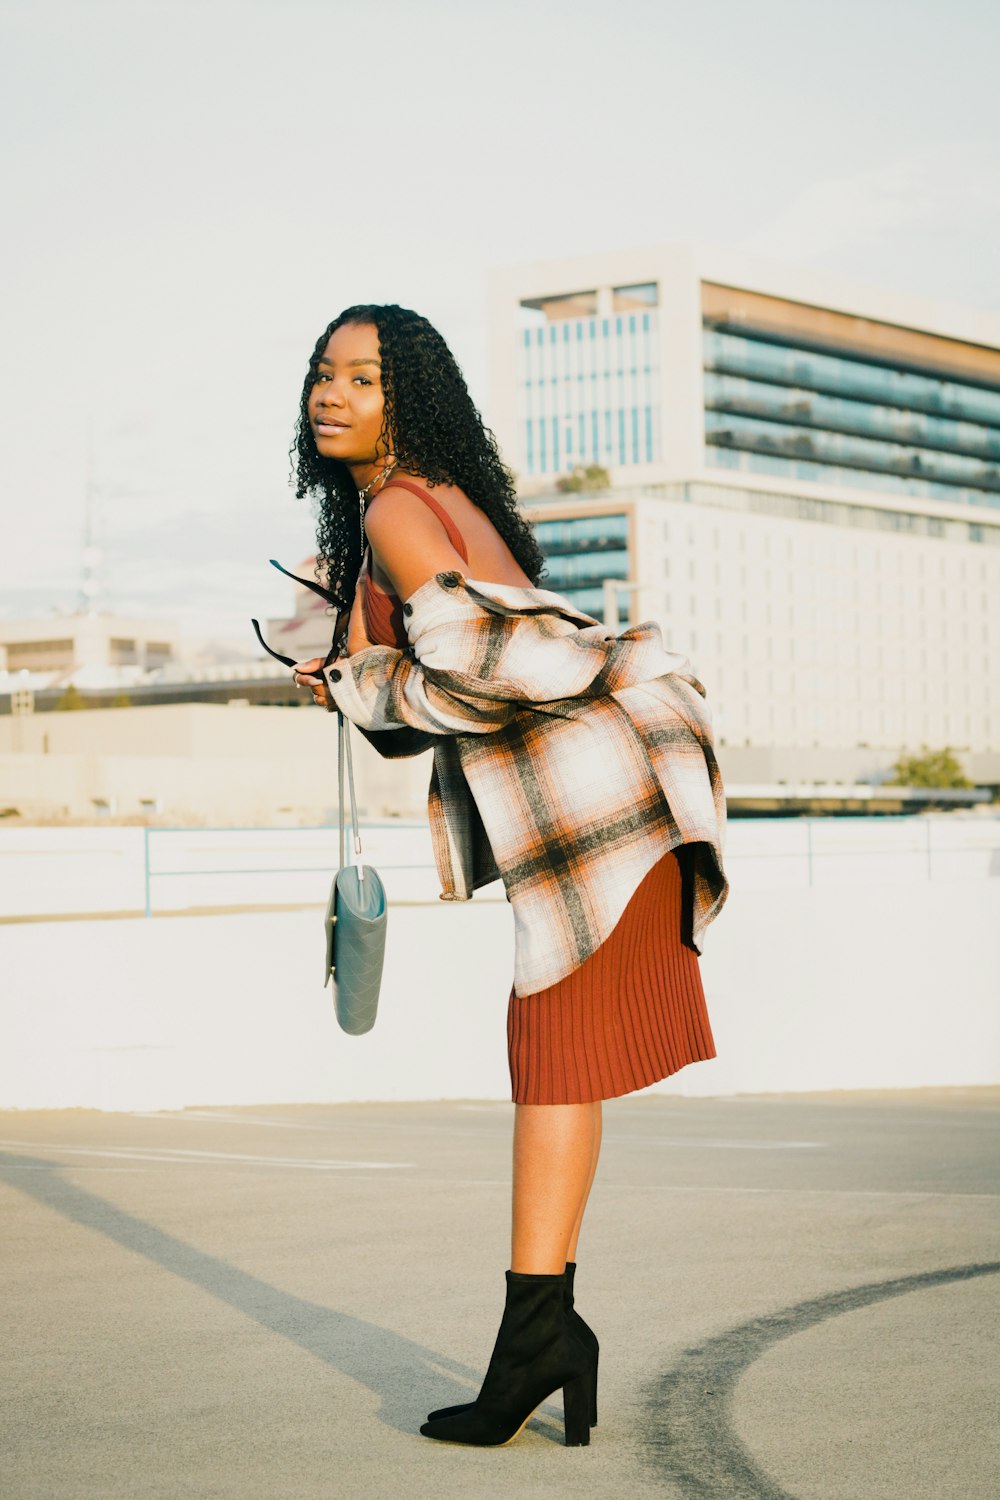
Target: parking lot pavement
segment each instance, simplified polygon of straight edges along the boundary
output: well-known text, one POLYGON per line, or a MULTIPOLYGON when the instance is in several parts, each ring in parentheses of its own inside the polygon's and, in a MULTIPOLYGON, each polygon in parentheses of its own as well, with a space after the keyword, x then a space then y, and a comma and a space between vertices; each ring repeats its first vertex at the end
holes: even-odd
POLYGON ((417 1431, 429 1409, 474 1396, 496 1337, 509 1258, 510 1104, 253 1106, 134 1115, 82 1111, 0 1114, 0 1264, 5 1330, 0 1350, 0 1491, 7 1500, 132 1500, 197 1496, 265 1500, 372 1497, 450 1497, 665 1496, 759 1500, 994 1500, 1000 1468, 1000 1387, 995 1332, 1000 1323, 1000 1089, 701 1098, 641 1094, 605 1105, 605 1146, 579 1253, 577 1305, 601 1338, 600 1422, 587 1449, 562 1447, 559 1395, 546 1402, 511 1447, 483 1451, 427 1442, 417 1431))

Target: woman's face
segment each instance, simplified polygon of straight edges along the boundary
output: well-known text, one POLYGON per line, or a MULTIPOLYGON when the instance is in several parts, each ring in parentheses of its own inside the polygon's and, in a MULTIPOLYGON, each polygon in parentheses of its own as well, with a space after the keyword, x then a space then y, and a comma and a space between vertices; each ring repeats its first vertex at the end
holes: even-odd
POLYGON ((383 456, 385 450, 376 452, 377 441, 382 428, 384 404, 378 332, 373 324, 344 324, 332 334, 322 354, 308 402, 309 417, 318 452, 323 456, 356 465, 370 463, 383 456))

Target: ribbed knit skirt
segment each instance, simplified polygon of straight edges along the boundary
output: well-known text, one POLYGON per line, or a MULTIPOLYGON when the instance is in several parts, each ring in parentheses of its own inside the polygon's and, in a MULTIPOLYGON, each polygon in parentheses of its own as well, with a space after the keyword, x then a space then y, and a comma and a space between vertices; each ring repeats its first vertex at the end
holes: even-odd
POLYGON ((641 881, 613 932, 589 958, 558 983, 528 996, 516 997, 512 987, 508 1011, 508 1046, 513 1102, 529 1104, 581 1103, 619 1096, 645 1087, 672 1074, 689 1063, 717 1056, 700 976, 698 955, 681 940, 682 881, 679 857, 669 850, 641 881))

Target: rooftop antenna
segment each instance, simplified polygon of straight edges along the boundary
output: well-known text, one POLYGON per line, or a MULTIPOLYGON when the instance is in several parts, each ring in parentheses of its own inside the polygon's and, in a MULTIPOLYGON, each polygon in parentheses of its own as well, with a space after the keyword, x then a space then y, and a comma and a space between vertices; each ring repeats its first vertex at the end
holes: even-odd
POLYGON ((101 550, 97 543, 97 527, 95 509, 95 496, 92 422, 88 417, 87 432, 85 486, 85 517, 82 556, 82 575, 77 607, 77 614, 93 616, 96 612, 96 598, 98 591, 98 571, 102 556, 101 550))

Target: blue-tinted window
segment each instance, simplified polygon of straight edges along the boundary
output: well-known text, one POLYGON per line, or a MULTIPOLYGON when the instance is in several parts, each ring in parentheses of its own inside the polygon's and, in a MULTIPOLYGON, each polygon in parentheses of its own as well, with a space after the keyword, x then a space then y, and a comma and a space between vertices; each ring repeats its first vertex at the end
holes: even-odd
POLYGON ((882 475, 886 474, 995 491, 1000 505, 1000 466, 971 456, 778 422, 709 409, 705 413, 706 440, 710 445, 743 448, 783 461, 831 464, 859 472, 867 470, 882 475))
POLYGON ((900 368, 705 328, 705 421, 709 463, 838 485, 894 491, 995 506, 1000 505, 1000 389, 926 372, 900 368))
POLYGON ((563 589, 557 587, 550 579, 546 578, 541 586, 555 592, 562 593, 576 609, 598 621, 603 621, 603 588, 563 589))
POLYGON ((623 512, 591 516, 586 516, 557 520, 541 520, 535 523, 534 529, 538 542, 547 556, 558 551, 615 550, 624 546, 628 535, 628 518, 623 512))
POLYGON ((744 377, 706 371, 704 379, 705 403, 709 408, 878 438, 1000 460, 1000 428, 868 401, 826 394, 801 386, 776 385, 744 377))
POLYGON ((835 395, 874 400, 922 411, 1000 425, 1000 390, 937 376, 883 366, 845 357, 797 349, 764 340, 748 338, 707 329, 704 338, 706 368, 751 376, 782 383, 799 384, 835 395))
POLYGON ((601 583, 605 578, 626 579, 629 575, 629 554, 626 548, 618 551, 590 551, 573 554, 546 555, 546 567, 556 587, 601 583))

